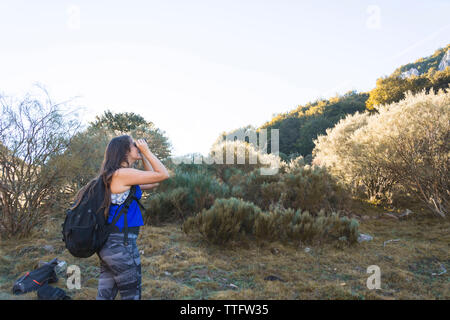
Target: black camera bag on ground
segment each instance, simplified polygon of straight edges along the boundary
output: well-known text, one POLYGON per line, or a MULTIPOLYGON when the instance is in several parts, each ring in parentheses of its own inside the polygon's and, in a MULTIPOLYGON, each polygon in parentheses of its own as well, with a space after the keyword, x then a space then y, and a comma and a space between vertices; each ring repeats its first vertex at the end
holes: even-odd
POLYGON ((51 286, 46 283, 37 290, 38 301, 39 300, 70 300, 72 299, 68 296, 67 296, 65 291, 60 288, 51 286))
POLYGON ((55 268, 58 263, 57 259, 55 257, 54 259, 42 266, 30 272, 24 273, 26 274, 22 276, 14 283, 13 290, 13 294, 23 294, 32 291, 36 290, 48 283, 53 283, 59 281, 55 271, 55 268))

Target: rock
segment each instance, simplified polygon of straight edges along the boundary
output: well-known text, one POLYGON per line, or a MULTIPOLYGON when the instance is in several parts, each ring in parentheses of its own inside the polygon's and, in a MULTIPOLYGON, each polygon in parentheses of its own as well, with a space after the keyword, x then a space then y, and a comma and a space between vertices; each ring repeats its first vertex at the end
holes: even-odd
POLYGON ((54 251, 54 247, 51 245, 45 245, 44 244, 43 249, 49 252, 53 252, 54 251))
POLYGON ((406 71, 401 73, 401 78, 403 79, 408 78, 412 76, 419 76, 419 72, 416 68, 412 68, 406 71))
POLYGON ((398 217, 390 213, 385 213, 380 217, 383 218, 388 218, 396 220, 398 220, 398 217))
POLYGON ((440 264, 441 269, 439 273, 433 273, 430 275, 435 276, 439 276, 443 274, 447 273, 447 271, 444 266, 443 264, 440 264))
POLYGON ((55 268, 55 272, 58 274, 64 274, 67 268, 67 264, 66 262, 62 260, 57 260, 59 261, 56 267, 55 268))
POLYGON ((387 246, 385 245, 391 242, 396 242, 402 240, 400 239, 391 239, 393 240, 388 240, 383 243, 383 247, 387 246))
POLYGON ((361 220, 365 221, 370 219, 369 216, 365 215, 361 217, 361 220))
POLYGON ((286 280, 284 280, 278 276, 274 275, 270 275, 266 277, 265 276, 264 280, 272 281, 276 281, 277 280, 282 282, 286 282, 286 280))
POLYGON ((172 274, 170 272, 166 271, 164 271, 164 273, 166 276, 170 276, 172 274))
POLYGON ((280 251, 278 248, 271 248, 270 250, 272 254, 277 255, 281 252, 280 251))
POLYGON ((446 67, 450 65, 450 48, 443 57, 439 65, 438 69, 441 71, 445 69, 446 67))
POLYGON ((400 214, 399 218, 403 219, 408 217, 412 214, 414 213, 411 210, 407 209, 401 214, 400 214))
POLYGON ((365 241, 369 241, 373 240, 373 237, 369 235, 365 234, 359 234, 358 241, 360 243, 365 241))
POLYGON ((304 249, 305 253, 309 253, 311 250, 311 248, 307 247, 304 249))

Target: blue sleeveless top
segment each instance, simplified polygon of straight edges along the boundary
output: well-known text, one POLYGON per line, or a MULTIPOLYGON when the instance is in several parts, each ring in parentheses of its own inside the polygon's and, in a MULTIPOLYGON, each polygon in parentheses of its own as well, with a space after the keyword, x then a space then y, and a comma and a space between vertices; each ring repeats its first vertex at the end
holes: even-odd
MULTIPOLYGON (((135 227, 144 225, 142 214, 139 205, 134 199, 130 204, 127 215, 128 227, 135 227)), ((108 219, 108 223, 112 222, 115 216, 124 205, 124 202, 130 190, 120 194, 111 194, 111 202, 108 219)), ((122 231, 124 224, 124 215, 122 212, 122 215, 117 222, 116 225, 122 231)), ((135 194, 136 198, 141 199, 142 191, 138 184, 136 188, 135 194)))

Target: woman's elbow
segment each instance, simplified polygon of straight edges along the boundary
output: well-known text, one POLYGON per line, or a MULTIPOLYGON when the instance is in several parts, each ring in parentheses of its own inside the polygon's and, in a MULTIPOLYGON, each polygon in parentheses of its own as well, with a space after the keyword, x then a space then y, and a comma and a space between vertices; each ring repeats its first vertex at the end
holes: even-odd
POLYGON ((170 175, 166 173, 162 173, 159 178, 157 182, 161 182, 169 178, 170 176, 170 175))

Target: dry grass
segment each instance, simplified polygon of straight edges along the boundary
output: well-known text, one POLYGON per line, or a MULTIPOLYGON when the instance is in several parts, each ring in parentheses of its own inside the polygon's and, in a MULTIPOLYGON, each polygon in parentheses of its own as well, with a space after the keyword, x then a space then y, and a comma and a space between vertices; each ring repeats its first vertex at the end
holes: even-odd
MULTIPOLYGON (((180 229, 179 225, 172 224, 161 227, 149 226, 142 227, 137 246, 141 251, 143 299, 450 299, 450 258, 449 254, 450 234, 450 221, 419 214, 420 208, 410 208, 415 212, 415 216, 406 220, 378 219, 388 210, 360 201, 354 203, 354 211, 364 219, 360 221, 360 232, 372 235, 374 240, 352 246, 322 245, 305 252, 303 245, 284 245, 277 242, 258 245, 254 242, 232 243, 224 247, 207 245, 199 239, 186 236, 180 229), (368 275, 366 271, 369 265, 378 265, 381 270, 381 290, 369 290, 366 286, 368 275), (449 271, 439 276, 431 275, 441 271, 441 265, 449 271), (263 280, 268 276, 275 276, 282 280, 263 280), (401 240, 388 243, 384 246, 384 242, 391 239, 401 240)), ((48 261, 55 257, 80 267, 82 278, 82 290, 68 290, 63 276, 56 285, 64 289, 74 299, 95 299, 99 272, 99 263, 96 255, 87 259, 76 259, 65 250, 60 235, 60 219, 49 220, 44 240, 36 234, 25 240, 3 242, 0 249, 0 299, 36 299, 36 292, 14 297, 11 293, 13 281, 25 272, 33 269, 39 260, 48 261), (51 254, 41 247, 48 243, 55 248, 51 254)))

